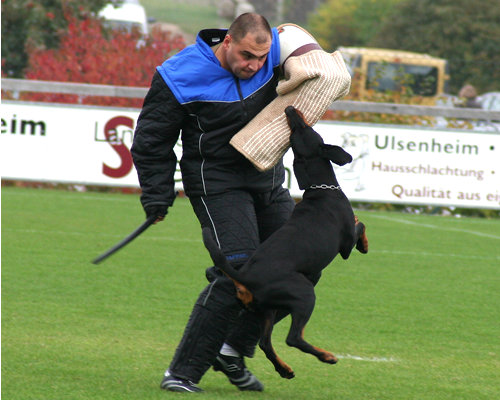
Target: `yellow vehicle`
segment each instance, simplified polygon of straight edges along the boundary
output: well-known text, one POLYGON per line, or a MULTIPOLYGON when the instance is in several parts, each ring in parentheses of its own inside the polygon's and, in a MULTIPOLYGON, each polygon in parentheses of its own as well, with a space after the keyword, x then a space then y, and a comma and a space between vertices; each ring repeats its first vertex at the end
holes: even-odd
POLYGON ((362 100, 368 89, 384 92, 397 90, 404 86, 411 89, 411 95, 427 97, 429 103, 433 102, 441 95, 447 92, 447 85, 449 78, 446 60, 419 53, 398 50, 352 47, 338 47, 352 75, 357 74, 357 78, 360 79, 359 94, 362 100))

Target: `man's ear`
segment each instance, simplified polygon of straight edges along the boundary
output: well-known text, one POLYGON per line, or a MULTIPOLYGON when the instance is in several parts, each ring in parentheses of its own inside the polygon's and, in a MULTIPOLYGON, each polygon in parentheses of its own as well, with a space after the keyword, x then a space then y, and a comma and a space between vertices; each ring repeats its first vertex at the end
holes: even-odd
POLYGON ((233 39, 231 35, 230 34, 226 34, 223 40, 222 45, 227 51, 227 49, 229 45, 232 41, 233 39))
POLYGON ((325 144, 320 145, 320 153, 321 157, 326 158, 338 165, 341 166, 346 164, 352 162, 352 156, 348 153, 341 147, 333 145, 325 144))

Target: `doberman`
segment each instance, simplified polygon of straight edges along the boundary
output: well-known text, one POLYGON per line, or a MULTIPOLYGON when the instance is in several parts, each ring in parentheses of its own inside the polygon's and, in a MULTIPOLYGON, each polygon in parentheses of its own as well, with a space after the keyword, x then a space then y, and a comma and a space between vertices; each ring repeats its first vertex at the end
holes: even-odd
POLYGON ((290 105, 285 111, 291 131, 290 141, 294 156, 294 172, 301 189, 305 190, 302 199, 296 206, 289 221, 258 247, 247 263, 237 270, 232 267, 215 242, 209 228, 202 229, 204 242, 216 266, 234 281, 238 298, 248 307, 262 313, 262 330, 259 345, 280 375, 289 379, 294 377, 294 371, 276 355, 271 342, 271 335, 276 318, 277 310, 291 314, 292 320, 286 343, 303 351, 314 355, 322 362, 335 364, 338 360, 332 353, 314 346, 304 340, 303 331, 313 311, 315 303, 314 285, 324 268, 340 253, 343 259, 348 258, 354 246, 362 253, 368 252, 368 242, 365 232, 365 226, 355 218, 350 202, 340 189, 330 160, 340 166, 352 161, 352 157, 340 147, 326 144, 318 133, 305 122, 301 113, 290 105))

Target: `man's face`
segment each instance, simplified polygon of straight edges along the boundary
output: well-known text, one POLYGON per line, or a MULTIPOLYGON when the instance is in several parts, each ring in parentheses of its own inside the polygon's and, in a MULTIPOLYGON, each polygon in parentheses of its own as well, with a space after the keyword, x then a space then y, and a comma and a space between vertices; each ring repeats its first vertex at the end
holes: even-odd
POLYGON ((254 34, 248 33, 243 39, 237 42, 229 35, 226 35, 223 45, 225 46, 226 52, 226 58, 227 68, 236 76, 241 79, 250 79, 255 73, 261 69, 265 62, 271 46, 271 38, 269 37, 267 41, 263 43, 257 43, 254 34))

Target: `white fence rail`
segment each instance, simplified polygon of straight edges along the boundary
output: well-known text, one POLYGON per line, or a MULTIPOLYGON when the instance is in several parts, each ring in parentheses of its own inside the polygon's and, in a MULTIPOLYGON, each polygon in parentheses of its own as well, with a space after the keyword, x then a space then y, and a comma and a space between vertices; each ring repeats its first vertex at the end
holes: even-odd
MULTIPOLYGON (((428 116, 465 119, 479 119, 489 122, 496 121, 500 121, 500 111, 491 111, 463 108, 439 107, 386 103, 365 102, 357 101, 336 101, 329 109, 335 110, 405 115, 428 116)), ((147 92, 148 88, 76 83, 43 81, 19 79, 1 78, 2 89, 14 92, 14 98, 18 97, 20 92, 39 92, 73 94, 83 96, 103 96, 137 98, 144 98, 147 92)))

